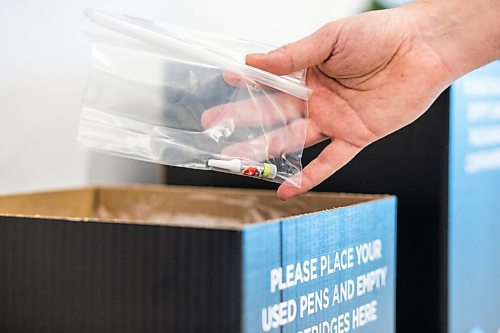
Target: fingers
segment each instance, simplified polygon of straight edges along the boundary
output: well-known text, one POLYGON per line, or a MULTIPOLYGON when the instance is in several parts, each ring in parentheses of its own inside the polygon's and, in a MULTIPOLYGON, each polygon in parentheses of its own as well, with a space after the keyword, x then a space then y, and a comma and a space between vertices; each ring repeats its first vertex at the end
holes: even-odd
POLYGON ((222 74, 224 81, 228 84, 235 87, 241 87, 245 82, 241 75, 239 75, 235 73, 227 71, 224 71, 222 74))
POLYGON ((337 36, 340 29, 340 23, 333 22, 324 26, 312 34, 298 41, 279 48, 267 54, 250 54, 246 56, 246 64, 280 75, 290 74, 321 63, 329 57, 336 42, 337 36))
POLYGON ((232 72, 226 71, 225 70, 222 74, 223 80, 228 84, 234 87, 239 88, 243 87, 253 91, 261 90, 272 89, 253 80, 248 79, 238 74, 232 72))
POLYGON ((294 175, 290 182, 283 183, 278 189, 277 196, 282 200, 286 200, 304 193, 308 191, 325 180, 336 172, 346 164, 358 154, 361 148, 353 145, 342 140, 336 140, 334 139, 316 158, 303 169, 301 173, 294 175), (292 183, 301 184, 300 188, 295 187, 292 183))
POLYGON ((253 126, 268 126, 280 124, 284 125, 298 118, 305 118, 307 110, 306 102, 295 97, 282 93, 275 93, 217 106, 207 110, 202 114, 201 121, 202 125, 205 129, 218 126, 232 126, 236 127, 253 126))
POLYGON ((228 147, 222 151, 221 155, 228 158, 233 158, 246 159, 254 161, 264 161, 272 158, 281 156, 288 153, 300 150, 305 147, 318 143, 326 138, 309 119, 300 119, 291 123, 287 126, 283 127, 261 136, 255 139, 235 144, 228 147))

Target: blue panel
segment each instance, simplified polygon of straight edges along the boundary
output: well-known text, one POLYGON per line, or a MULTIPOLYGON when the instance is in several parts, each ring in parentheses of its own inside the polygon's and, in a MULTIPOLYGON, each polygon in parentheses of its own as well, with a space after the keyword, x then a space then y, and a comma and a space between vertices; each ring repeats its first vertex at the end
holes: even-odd
MULTIPOLYGON (((244 230, 243 241, 243 268, 244 282, 243 291, 244 303, 243 312, 245 333, 270 332, 301 332, 325 322, 331 323, 332 319, 344 313, 350 313, 350 329, 346 330, 345 322, 343 332, 379 332, 390 333, 394 331, 395 291, 395 279, 396 199, 392 197, 357 205, 292 218, 271 224, 257 225, 244 230), (387 267, 385 286, 363 295, 333 305, 335 285, 348 280, 356 281, 356 276, 387 267), (309 268, 316 257, 316 270, 317 278, 301 283, 282 289, 271 290, 271 270, 282 266, 285 277, 286 265, 309 262, 309 268), (263 323, 263 308, 289 300, 295 300, 297 304, 297 314, 292 322, 270 330, 263 323), (353 330, 352 310, 375 300, 378 302, 377 307, 377 319, 353 330), (355 246, 374 241, 381 245, 381 257, 365 264, 357 265, 355 246), (328 267, 333 270, 335 254, 353 247, 353 267, 328 274, 328 267), (315 296, 328 298, 329 305, 316 308, 314 313, 308 314, 301 302, 310 292, 315 296), (327 294, 320 295, 324 288, 328 288, 327 294), (330 255, 330 266, 326 261, 330 255), (301 318, 301 308, 304 312, 301 318)), ((317 331, 311 330, 310 333, 339 333, 343 331, 317 331)))
POLYGON ((451 95, 450 126, 449 224, 449 333, 496 333, 500 331, 500 173, 500 62, 497 61, 460 79, 452 86, 451 95))

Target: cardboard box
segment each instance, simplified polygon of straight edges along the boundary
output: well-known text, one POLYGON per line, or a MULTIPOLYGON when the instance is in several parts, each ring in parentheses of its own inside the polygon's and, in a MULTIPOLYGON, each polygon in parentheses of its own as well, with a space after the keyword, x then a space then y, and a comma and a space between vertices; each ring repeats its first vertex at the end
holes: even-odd
POLYGON ((395 247, 396 199, 390 196, 339 194, 310 194, 284 203, 276 200, 273 192, 254 190, 232 190, 172 187, 156 187, 90 188, 0 197, 0 332, 306 332, 329 333, 352 332, 393 332, 395 316, 395 247))

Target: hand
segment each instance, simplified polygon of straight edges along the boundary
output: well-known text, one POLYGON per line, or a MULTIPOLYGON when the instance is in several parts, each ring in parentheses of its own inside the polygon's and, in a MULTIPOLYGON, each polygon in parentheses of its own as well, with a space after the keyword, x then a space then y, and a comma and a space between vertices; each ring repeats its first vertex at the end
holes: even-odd
POLYGON ((322 182, 351 160, 354 156, 371 143, 407 125, 423 114, 448 83, 441 79, 446 76, 442 60, 432 47, 415 37, 417 33, 411 14, 407 9, 372 12, 328 24, 310 36, 295 43, 287 45, 265 55, 247 55, 247 64, 281 75, 288 74, 308 67, 307 84, 314 92, 309 101, 309 124, 306 140, 306 147, 329 138, 331 142, 302 172, 301 189, 284 182, 280 187, 277 195, 282 199, 287 199, 305 192, 322 182))
MULTIPOLYGON (((312 88, 313 94, 309 101, 309 114, 305 147, 310 146, 324 140, 331 140, 330 144, 308 165, 301 171, 301 188, 286 182, 278 188, 278 197, 285 200, 306 192, 326 179, 346 164, 364 148, 373 142, 400 129, 420 117, 443 90, 456 78, 497 58, 500 54, 500 30, 496 19, 500 13, 500 2, 496 0, 481 0, 465 4, 460 0, 422 0, 401 8, 366 13, 327 24, 310 36, 266 54, 251 54, 245 59, 248 64, 279 75, 289 74, 307 68, 307 85, 312 88)), ((211 110, 203 117, 207 125, 219 111, 211 110)), ((271 150, 282 148, 266 147, 271 150)), ((224 112, 231 112, 230 107, 224 112)))

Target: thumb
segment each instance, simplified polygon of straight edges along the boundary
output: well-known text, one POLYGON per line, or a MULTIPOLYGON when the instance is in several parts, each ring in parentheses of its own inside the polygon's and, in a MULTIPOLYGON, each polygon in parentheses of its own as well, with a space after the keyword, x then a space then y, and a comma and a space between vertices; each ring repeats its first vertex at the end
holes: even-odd
POLYGON ((312 34, 298 41, 281 47, 266 54, 250 54, 246 56, 246 63, 251 66, 279 75, 286 75, 324 62, 331 54, 338 38, 339 26, 338 22, 333 22, 324 26, 312 34))

